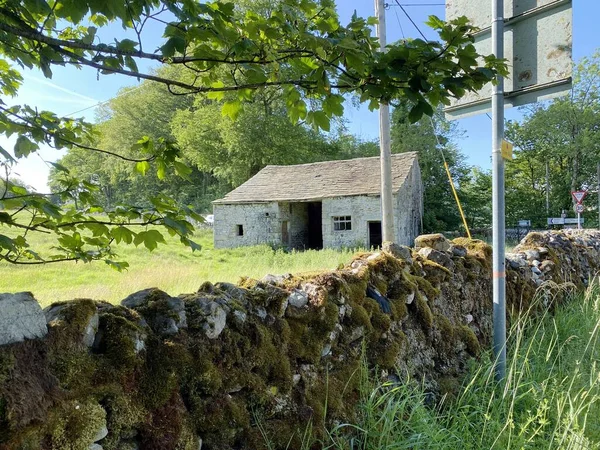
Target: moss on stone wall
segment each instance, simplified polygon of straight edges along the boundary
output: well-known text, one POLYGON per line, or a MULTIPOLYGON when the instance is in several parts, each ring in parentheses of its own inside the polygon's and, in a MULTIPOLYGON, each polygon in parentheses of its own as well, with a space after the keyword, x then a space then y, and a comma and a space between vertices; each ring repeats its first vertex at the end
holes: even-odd
MULTIPOLYGON (((201 440, 203 450, 267 448, 265 435, 275 449, 298 448, 308 425, 318 439, 331 424, 355 420, 364 370, 382 371, 424 380, 433 393, 451 395, 457 391, 468 359, 478 356, 491 335, 491 248, 483 242, 458 239, 450 243, 438 235, 428 244, 436 247, 437 254, 425 251, 403 260, 384 252, 358 254, 350 263, 331 272, 275 277, 271 281, 242 278, 240 285, 203 283, 198 292, 174 298, 156 289, 136 293, 129 302, 133 309, 85 299, 53 305, 50 309, 49 335, 43 339, 0 347, 0 449, 86 449, 107 430, 99 442, 104 449, 197 449, 201 440), (391 313, 386 315, 376 301, 366 296, 367 286, 376 287, 390 302, 391 313), (427 258, 435 255, 444 265, 427 258)), ((545 234, 529 236, 517 250, 541 251, 544 275, 538 275, 527 261, 507 270, 510 313, 526 310, 541 282, 571 282, 568 264, 587 272, 598 268, 598 251, 574 242, 577 236, 545 234)), ((582 285, 587 279, 581 276, 573 285, 582 285)))

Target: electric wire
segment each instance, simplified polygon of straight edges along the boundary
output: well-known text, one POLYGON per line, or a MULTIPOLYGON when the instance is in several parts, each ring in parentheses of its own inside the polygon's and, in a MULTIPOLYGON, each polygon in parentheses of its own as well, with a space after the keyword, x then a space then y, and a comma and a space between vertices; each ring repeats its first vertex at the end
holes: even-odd
POLYGON ((396 3, 401 9, 419 33, 423 38, 423 39, 428 40, 412 18, 408 13, 404 7, 400 4, 398 0, 395 0, 396 3))
POLYGON ((120 93, 108 99, 87 107, 68 114, 63 117, 69 117, 96 107, 101 106, 108 103, 112 100, 126 95, 139 89, 144 85, 142 84, 139 85, 129 90, 120 93))
POLYGON ((406 38, 401 22, 398 14, 396 10, 394 10, 395 15, 401 32, 403 39, 407 39, 406 38))

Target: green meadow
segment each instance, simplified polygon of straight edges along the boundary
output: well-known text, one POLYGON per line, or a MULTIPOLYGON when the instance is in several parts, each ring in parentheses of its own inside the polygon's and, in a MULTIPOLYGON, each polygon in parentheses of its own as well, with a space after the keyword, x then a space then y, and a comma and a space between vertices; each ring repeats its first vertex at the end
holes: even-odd
MULTIPOLYGON (((180 244, 177 239, 165 236, 167 243, 150 252, 142 246, 124 245, 115 247, 119 257, 114 259, 128 262, 130 266, 126 271, 118 272, 102 262, 83 263, 67 262, 28 266, 0 263, 0 292, 11 292, 30 291, 43 306, 58 301, 81 298, 118 302, 134 291, 156 286, 172 295, 194 292, 205 281, 237 282, 242 275, 259 279, 268 274, 300 273, 337 268, 340 264, 349 262, 354 250, 332 250, 288 252, 265 245, 232 249, 214 249, 211 229, 198 229, 193 239, 202 245, 202 250, 194 252, 180 244)), ((50 255, 52 243, 42 235, 29 237, 30 244, 50 255)))

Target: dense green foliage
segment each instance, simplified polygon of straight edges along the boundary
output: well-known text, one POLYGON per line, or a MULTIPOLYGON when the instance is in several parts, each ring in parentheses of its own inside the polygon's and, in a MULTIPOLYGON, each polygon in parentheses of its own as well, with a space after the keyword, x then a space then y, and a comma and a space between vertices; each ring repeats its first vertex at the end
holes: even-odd
MULTIPOLYGON (((469 91, 476 91, 506 69, 505 64, 488 55, 480 65, 472 36, 474 30, 463 17, 447 24, 433 16, 428 23, 439 32, 440 42, 409 40, 390 45, 383 53, 372 33, 373 19, 366 20, 355 15, 346 26, 341 24, 331 0, 291 0, 259 2, 260 8, 237 8, 234 2, 139 0, 124 3, 118 0, 46 0, 26 1, 6 0, 0 6, 0 90, 4 96, 15 96, 22 82, 21 70, 37 69, 50 79, 54 65, 93 68, 101 75, 113 74, 156 82, 181 97, 196 97, 180 100, 195 105, 204 101, 219 101, 221 115, 238 120, 246 108, 251 111, 260 98, 274 88, 289 119, 294 125, 301 121, 317 130, 330 130, 332 118, 343 116, 344 94, 354 94, 373 109, 382 101, 407 101, 412 105, 408 116, 413 121, 469 91), (163 29, 164 44, 152 54, 144 46, 143 29, 149 22, 163 29), (125 36, 103 38, 107 25, 121 25, 125 36), (151 63, 167 69, 148 69, 151 63), (185 73, 171 71, 184 65, 185 73)), ((182 208, 172 197, 162 194, 148 198, 144 203, 115 205, 110 202, 98 203, 96 194, 102 187, 94 180, 79 179, 61 164, 54 166, 62 173, 53 180, 62 185, 56 195, 63 201, 71 201, 76 207, 62 211, 48 197, 9 183, 6 176, 7 191, 17 195, 1 198, 0 225, 22 229, 16 238, 0 235, 0 259, 17 264, 38 264, 52 261, 101 259, 121 270, 126 264, 114 262, 113 242, 132 243, 154 249, 165 237, 157 230, 144 230, 150 224, 162 225, 185 244, 198 248, 190 239, 193 228, 188 217, 199 219, 191 208, 182 208), (42 255, 28 244, 28 234, 40 232, 54 234, 57 244, 50 255, 42 255), (109 219, 100 223, 92 214, 103 210, 109 219)), ((141 175, 153 171, 160 180, 171 171, 184 178, 194 177, 194 170, 187 165, 185 155, 162 130, 151 138, 151 130, 139 137, 131 150, 120 148, 114 151, 99 146, 95 128, 83 121, 59 117, 50 111, 40 111, 33 106, 8 105, 3 99, 0 104, 0 132, 17 138, 12 153, 1 148, 2 166, 9 167, 15 160, 36 152, 41 146, 59 149, 80 149, 132 163, 141 175)), ((163 111, 168 117, 174 110, 168 103, 163 111)), ((129 183, 128 171, 118 173, 129 183)), ((229 174, 232 180, 242 175, 236 171, 229 174)), ((245 136, 234 133, 232 143, 245 136)), ((198 136, 187 136, 192 144, 198 136)), ((190 160, 198 165, 210 162, 190 160)))
MULTIPOLYGON (((545 226, 547 217, 560 217, 562 209, 572 216, 574 202, 569 192, 583 189, 593 192, 598 189, 597 166, 600 162, 600 52, 589 58, 584 58, 576 67, 574 78, 574 88, 570 97, 556 100, 546 105, 536 105, 528 109, 522 123, 508 122, 507 137, 516 144, 515 160, 507 164, 507 223, 514 223, 520 219, 531 219, 536 226, 545 226)), ((598 220, 596 196, 589 196, 586 202, 591 213, 585 216, 592 227, 598 220)))

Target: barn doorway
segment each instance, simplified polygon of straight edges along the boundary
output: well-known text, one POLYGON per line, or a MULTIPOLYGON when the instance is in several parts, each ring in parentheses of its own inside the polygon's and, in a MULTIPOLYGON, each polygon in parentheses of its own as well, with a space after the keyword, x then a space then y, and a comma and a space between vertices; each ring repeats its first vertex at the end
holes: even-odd
POLYGON ((282 221, 281 224, 282 230, 281 228, 282 241, 282 245, 286 247, 290 246, 289 232, 288 221, 282 221))
POLYGON ((315 249, 319 250, 323 248, 322 219, 322 202, 311 202, 307 204, 308 226, 306 243, 308 249, 315 249))
POLYGON ((371 221, 373 222, 368 222, 368 226, 369 236, 368 242, 369 248, 380 248, 382 244, 382 232, 381 221, 371 221))

